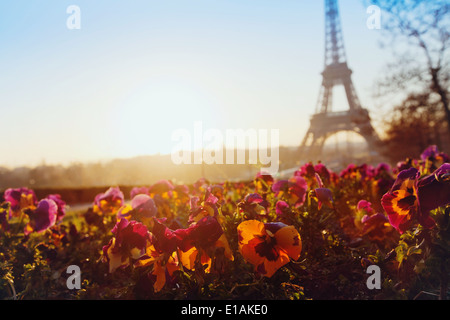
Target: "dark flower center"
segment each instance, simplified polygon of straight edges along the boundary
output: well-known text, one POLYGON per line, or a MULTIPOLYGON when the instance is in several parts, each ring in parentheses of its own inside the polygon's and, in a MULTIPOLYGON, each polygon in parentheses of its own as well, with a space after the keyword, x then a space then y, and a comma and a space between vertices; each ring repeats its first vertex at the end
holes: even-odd
POLYGON ((403 210, 407 210, 407 209, 415 204, 416 198, 414 195, 410 195, 398 201, 397 205, 403 210))
POLYGON ((266 258, 270 261, 274 261, 278 259, 279 255, 279 254, 275 248, 276 243, 276 239, 271 237, 266 237, 264 240, 255 246, 255 251, 261 256, 266 258))

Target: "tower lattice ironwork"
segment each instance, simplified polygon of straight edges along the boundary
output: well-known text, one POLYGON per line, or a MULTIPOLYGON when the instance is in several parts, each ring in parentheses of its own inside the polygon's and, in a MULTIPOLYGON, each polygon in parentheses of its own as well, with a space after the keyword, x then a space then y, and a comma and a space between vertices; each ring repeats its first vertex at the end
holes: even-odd
POLYGON ((372 126, 368 111, 362 107, 351 78, 352 70, 348 67, 337 0, 325 0, 325 67, 322 73, 322 82, 319 97, 314 115, 310 118, 310 126, 302 142, 300 150, 302 158, 307 158, 311 160, 319 160, 322 153, 325 140, 332 135, 341 131, 352 131, 361 135, 366 141, 370 150, 376 150, 378 137, 372 126), (348 104, 348 110, 344 111, 334 112, 332 108, 333 100, 333 88, 338 85, 343 85, 348 104))

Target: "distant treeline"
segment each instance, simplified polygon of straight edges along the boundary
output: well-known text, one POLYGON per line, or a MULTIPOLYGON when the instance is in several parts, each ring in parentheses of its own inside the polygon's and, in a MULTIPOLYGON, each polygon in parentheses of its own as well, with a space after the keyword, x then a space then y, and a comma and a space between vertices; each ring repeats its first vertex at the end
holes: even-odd
MULTIPOLYGON (((193 183, 203 176, 211 181, 238 180, 253 179, 259 170, 259 166, 246 164, 222 165, 209 165, 187 164, 177 165, 172 162, 170 155, 154 155, 152 156, 143 156, 127 159, 117 159, 102 163, 74 163, 68 166, 58 165, 42 165, 35 167, 26 167, 10 168, 0 167, 0 192, 10 187, 26 187, 43 190, 45 194, 49 190, 57 190, 72 189, 70 197, 84 198, 83 193, 90 191, 85 188, 94 188, 96 193, 97 186, 102 192, 105 186, 119 185, 126 186, 136 186, 149 185, 161 179, 167 179, 177 183, 182 183, 186 184, 193 183)), ((279 155, 280 159, 279 170, 289 169, 300 164, 296 156, 296 148, 281 147, 279 155)))

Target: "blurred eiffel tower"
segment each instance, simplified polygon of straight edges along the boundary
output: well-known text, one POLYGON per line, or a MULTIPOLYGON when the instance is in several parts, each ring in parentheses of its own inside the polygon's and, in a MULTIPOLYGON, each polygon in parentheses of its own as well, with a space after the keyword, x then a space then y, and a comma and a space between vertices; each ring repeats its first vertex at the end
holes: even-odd
POLYGON ((372 126, 368 111, 362 107, 355 90, 351 77, 352 72, 347 63, 343 39, 339 12, 337 0, 325 0, 325 68, 322 74, 323 75, 320 94, 315 113, 310 120, 310 126, 302 142, 300 149, 300 159, 304 159, 310 161, 320 160, 323 150, 325 140, 332 135, 341 131, 352 131, 357 133, 363 137, 367 143, 369 149, 374 153, 377 149, 377 145, 378 137, 372 126), (343 85, 348 103, 349 109, 345 111, 335 112, 332 111, 332 100, 333 87, 337 85, 343 85))

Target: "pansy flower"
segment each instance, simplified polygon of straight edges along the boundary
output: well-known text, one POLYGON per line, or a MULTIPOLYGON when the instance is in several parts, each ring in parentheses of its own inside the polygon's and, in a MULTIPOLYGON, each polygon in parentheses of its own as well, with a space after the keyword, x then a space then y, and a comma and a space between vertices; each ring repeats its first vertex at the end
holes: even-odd
POLYGON ((412 168, 402 171, 398 176, 390 192, 384 195, 382 199, 383 206, 388 214, 389 219, 392 225, 402 233, 408 226, 405 222, 411 222, 412 218, 416 219, 424 228, 431 228, 435 226, 435 222, 430 216, 430 211, 442 206, 450 204, 450 163, 445 163, 433 173, 420 179, 420 173, 418 169, 412 168), (402 227, 403 223, 406 226, 402 227))
POLYGON ((154 282, 153 286, 156 293, 159 292, 165 285, 168 279, 172 277, 174 272, 180 269, 178 261, 177 251, 177 243, 180 241, 176 233, 175 233, 162 223, 162 219, 153 218, 154 222, 152 230, 151 244, 147 246, 145 255, 140 258, 135 264, 135 266, 140 267, 149 266, 153 265, 153 269, 150 275, 154 282))
POLYGON ((312 197, 316 198, 318 202, 318 210, 322 210, 321 209, 324 204, 330 208, 334 208, 333 195, 330 189, 324 187, 323 183, 319 175, 316 172, 315 176, 318 186, 318 188, 314 189, 315 190, 311 193, 312 197))
POLYGON ((138 221, 143 222, 147 225, 150 225, 150 219, 157 215, 157 208, 154 201, 149 195, 143 194, 137 194, 131 201, 130 203, 123 206, 117 211, 117 217, 119 221, 123 218, 130 220, 134 220, 138 221))
POLYGON ((330 183, 331 178, 331 174, 332 174, 328 168, 323 164, 321 163, 319 163, 314 166, 315 173, 319 175, 323 182, 327 184, 330 183))
POLYGON ((96 196, 94 200, 93 211, 94 213, 107 214, 115 213, 124 203, 124 194, 120 191, 119 187, 110 187, 105 193, 101 193, 96 196))
POLYGON ((374 175, 375 173, 375 169, 371 166, 364 164, 357 166, 354 164, 349 164, 345 169, 341 171, 339 175, 341 178, 348 179, 356 179, 362 181, 367 179, 371 179, 374 175))
POLYGON ((167 256, 159 250, 158 251, 153 244, 148 246, 146 250, 146 254, 137 261, 135 265, 137 267, 144 267, 148 266, 153 265, 153 269, 150 274, 150 278, 153 278, 153 287, 155 292, 159 292, 165 285, 168 279, 173 277, 174 272, 180 269, 176 251, 167 256))
POLYGON ((276 197, 283 196, 286 201, 291 205, 297 208, 301 206, 305 202, 306 196, 306 192, 308 188, 307 182, 303 177, 299 176, 294 176, 288 180, 281 180, 273 184, 272 189, 276 197))
POLYGON ((339 173, 340 178, 351 179, 356 178, 357 176, 357 172, 358 168, 355 164, 351 163, 344 169, 339 173))
POLYGON ((10 203, 9 217, 11 217, 18 214, 21 210, 29 208, 30 209, 35 209, 37 202, 37 198, 33 190, 26 188, 10 188, 4 191, 4 197, 5 201, 10 203))
POLYGON ((372 215, 374 212, 372 207, 372 203, 368 201, 364 200, 360 200, 357 205, 357 209, 358 211, 362 211, 366 214, 364 215, 372 215))
POLYGON ((306 177, 304 178, 314 179, 315 174, 315 170, 314 166, 312 162, 309 162, 300 167, 294 174, 294 175, 299 176, 306 177))
POLYGON ((143 194, 137 194, 131 201, 131 206, 135 212, 135 215, 139 217, 141 216, 146 217, 152 217, 156 215, 157 209, 155 203, 151 197, 147 195, 143 194))
POLYGON ((53 200, 49 199, 42 199, 37 205, 35 209, 26 209, 25 212, 29 217, 29 221, 24 230, 25 236, 33 232, 41 232, 49 228, 55 224, 57 218, 58 212, 58 205, 53 200))
POLYGON ((355 224, 360 231, 360 235, 369 239, 369 241, 376 243, 380 247, 386 247, 391 244, 391 240, 395 240, 395 237, 393 235, 393 228, 390 223, 388 218, 382 213, 376 213, 372 207, 372 203, 365 200, 360 200, 357 205, 357 213, 355 219, 355 224))
POLYGON ((149 194, 156 194, 160 195, 165 198, 167 198, 171 197, 171 194, 174 189, 174 188, 173 184, 169 181, 164 179, 158 181, 149 188, 149 194))
POLYGON ((240 252, 246 261, 252 264, 255 268, 257 272, 267 277, 271 277, 278 269, 290 262, 290 259, 298 260, 302 249, 302 244, 300 235, 297 230, 293 227, 280 222, 264 223, 257 220, 248 220, 243 222, 237 227, 240 252))
POLYGON ((269 203, 265 200, 260 195, 256 193, 251 193, 253 194, 247 194, 244 199, 240 202, 239 201, 238 206, 239 210, 249 217, 254 218, 265 215, 267 214, 267 210, 269 205, 269 203))
POLYGON ((165 224, 168 219, 162 218, 163 219, 153 218, 154 224, 153 222, 152 233, 154 236, 152 242, 156 248, 160 251, 165 253, 170 254, 176 251, 179 244, 182 240, 183 235, 178 233, 171 229, 165 224))
MULTIPOLYGON (((420 209, 420 214, 423 221, 429 216, 430 211, 442 206, 449 205, 450 203, 450 163, 445 163, 430 175, 420 180, 417 185, 418 193, 418 201, 420 209)), ((432 221, 428 222, 432 225, 432 221)))
POLYGON ((283 216, 287 214, 290 211, 289 206, 285 201, 279 200, 276 204, 276 212, 278 216, 283 216))
POLYGON ((210 188, 207 188, 202 202, 198 197, 192 197, 190 200, 190 208, 191 206, 189 217, 189 223, 196 222, 206 216, 211 216, 218 217, 219 213, 217 205, 219 199, 212 193, 210 188))
POLYGON ((413 162, 413 159, 409 158, 408 159, 401 161, 397 162, 396 166, 393 169, 393 173, 397 174, 402 171, 416 166, 415 165, 413 162))
POLYGON ((390 224, 388 218, 384 214, 380 213, 369 215, 364 215, 361 220, 362 228, 362 235, 368 237, 370 241, 376 242, 380 245, 384 245, 387 235, 393 230, 390 224))
POLYGON ((182 206, 189 202, 189 187, 185 185, 177 185, 173 188, 175 189, 172 191, 174 203, 178 206, 182 206))
POLYGON ((418 218, 419 222, 425 227, 429 227, 433 225, 431 218, 420 215, 418 215, 419 212, 417 190, 417 183, 421 173, 415 168, 410 168, 399 173, 395 182, 389 192, 384 195, 381 200, 382 205, 388 215, 388 218, 392 226, 402 233, 406 231, 412 223, 413 219, 418 218))
POLYGON ((450 157, 444 153, 439 151, 437 146, 435 145, 431 145, 433 146, 430 146, 424 150, 420 157, 423 162, 424 162, 425 168, 425 173, 428 173, 434 171, 439 167, 445 163, 449 163, 450 161, 450 157))
POLYGON ((322 206, 325 205, 330 208, 332 209, 334 207, 333 202, 333 195, 330 189, 326 188, 317 188, 315 189, 314 190, 314 195, 318 202, 318 210, 321 210, 322 206))
POLYGON ((268 173, 264 173, 259 171, 256 176, 254 180, 255 188, 256 190, 264 193, 270 190, 272 185, 274 181, 273 176, 268 173))
POLYGON ((315 186, 317 182, 315 178, 317 174, 320 176, 323 181, 328 184, 330 182, 331 176, 331 172, 327 169, 325 165, 319 162, 318 164, 314 165, 311 162, 304 165, 298 170, 293 174, 295 175, 304 177, 310 185, 311 188, 315 186))
POLYGON ((62 220, 65 215, 66 211, 66 202, 62 200, 61 196, 58 194, 51 194, 46 197, 46 198, 52 200, 56 203, 58 208, 56 221, 57 220, 58 221, 62 220))
POLYGON ((217 254, 220 253, 226 258, 230 260, 234 260, 232 253, 225 235, 221 226, 215 217, 210 216, 206 216, 193 224, 192 224, 186 229, 178 229, 174 231, 178 239, 179 254, 180 260, 184 267, 190 270, 196 270, 200 265, 204 270, 206 272, 210 272, 213 261, 212 262, 212 257, 217 258, 217 254))
POLYGON ((131 259, 137 260, 146 254, 147 243, 151 240, 150 234, 146 226, 139 222, 133 221, 129 221, 123 218, 117 223, 111 231, 114 236, 107 245, 103 246, 103 261, 109 262, 109 272, 112 273, 118 268, 127 266, 131 264, 131 259))
POLYGON ((168 180, 163 179, 158 181, 149 187, 149 195, 152 196, 158 210, 158 216, 162 217, 166 217, 173 218, 173 213, 171 209, 170 201, 173 197, 173 194, 175 189, 174 185, 168 180))
POLYGON ((372 203, 368 201, 364 200, 360 200, 357 204, 356 209, 356 213, 354 219, 354 223, 357 228, 361 230, 363 229, 362 218, 365 216, 370 216, 374 214, 374 211, 372 207, 372 203))

